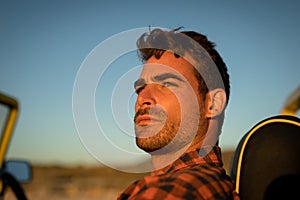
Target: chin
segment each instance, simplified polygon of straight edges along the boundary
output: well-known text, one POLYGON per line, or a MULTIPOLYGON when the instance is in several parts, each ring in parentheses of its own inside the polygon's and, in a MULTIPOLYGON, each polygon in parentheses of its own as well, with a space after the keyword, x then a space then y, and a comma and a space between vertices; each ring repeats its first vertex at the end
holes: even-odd
POLYGON ((136 143, 139 148, 147 153, 151 154, 152 155, 161 155, 168 154, 176 152, 181 149, 185 148, 189 145, 187 144, 182 142, 174 144, 171 139, 169 142, 161 143, 157 143, 149 141, 149 138, 136 138, 136 143))

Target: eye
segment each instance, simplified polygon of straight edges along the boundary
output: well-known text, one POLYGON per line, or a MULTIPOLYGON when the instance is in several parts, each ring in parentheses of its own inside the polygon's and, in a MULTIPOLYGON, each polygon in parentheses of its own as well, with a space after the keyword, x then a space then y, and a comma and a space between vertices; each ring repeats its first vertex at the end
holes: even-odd
POLYGON ((138 94, 146 87, 144 86, 138 86, 140 87, 136 87, 135 90, 136 94, 138 94))
POLYGON ((177 84, 170 82, 164 82, 161 84, 165 87, 168 87, 177 86, 177 84))

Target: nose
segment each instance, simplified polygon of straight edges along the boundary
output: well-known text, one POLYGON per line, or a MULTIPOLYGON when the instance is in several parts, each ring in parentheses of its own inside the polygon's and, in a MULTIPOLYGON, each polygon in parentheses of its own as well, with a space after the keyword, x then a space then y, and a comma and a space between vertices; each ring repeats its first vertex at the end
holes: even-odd
POLYGON ((144 86, 144 87, 139 93, 137 98, 136 105, 137 108, 148 107, 154 106, 156 104, 155 95, 155 88, 154 84, 148 84, 144 86))

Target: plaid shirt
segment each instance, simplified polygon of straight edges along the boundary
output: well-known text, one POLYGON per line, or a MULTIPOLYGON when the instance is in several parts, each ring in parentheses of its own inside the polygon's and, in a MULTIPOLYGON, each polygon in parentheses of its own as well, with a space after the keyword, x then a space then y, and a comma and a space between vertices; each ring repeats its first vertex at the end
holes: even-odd
POLYGON ((234 189, 234 185, 228 175, 227 177, 225 170, 222 168, 223 164, 221 158, 221 152, 219 147, 215 146, 208 154, 204 149, 188 152, 182 156, 172 164, 164 169, 152 172, 151 176, 147 176, 142 179, 137 181, 128 187, 123 193, 119 195, 118 200, 133 200, 137 199, 139 200, 143 199, 144 200, 148 199, 169 200, 189 199, 193 200, 198 199, 231 199, 238 200, 239 198, 234 189), (205 157, 201 157, 202 154, 205 157))

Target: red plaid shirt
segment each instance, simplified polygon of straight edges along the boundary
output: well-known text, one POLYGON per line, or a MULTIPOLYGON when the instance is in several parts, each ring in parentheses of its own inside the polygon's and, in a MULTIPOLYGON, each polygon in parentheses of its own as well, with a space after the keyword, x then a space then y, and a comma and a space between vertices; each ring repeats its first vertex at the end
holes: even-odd
POLYGON ((119 195, 118 200, 136 200, 134 199, 142 200, 150 199, 167 200, 176 200, 189 199, 193 200, 198 199, 231 199, 238 200, 239 198, 234 189, 234 185, 230 178, 222 167, 223 165, 221 158, 221 152, 219 147, 216 146, 207 154, 204 149, 188 152, 182 156, 171 165, 161 170, 156 171, 151 174, 151 176, 147 176, 142 179, 137 181, 128 187, 123 193, 119 195), (201 158, 201 154, 205 156, 201 158))

